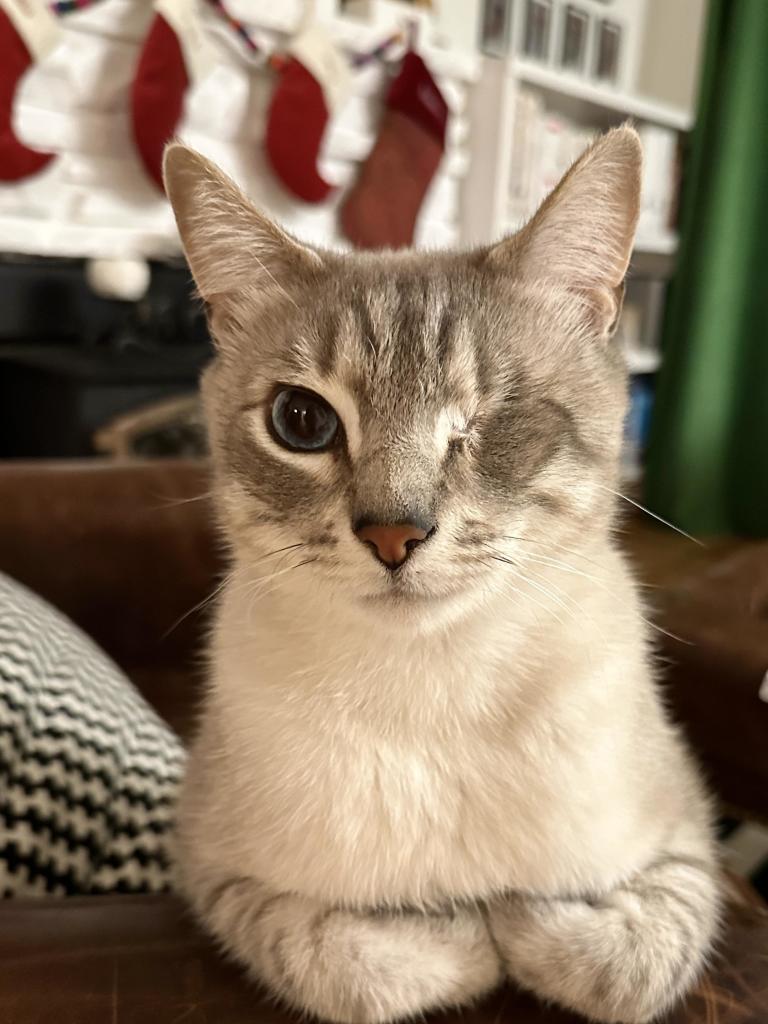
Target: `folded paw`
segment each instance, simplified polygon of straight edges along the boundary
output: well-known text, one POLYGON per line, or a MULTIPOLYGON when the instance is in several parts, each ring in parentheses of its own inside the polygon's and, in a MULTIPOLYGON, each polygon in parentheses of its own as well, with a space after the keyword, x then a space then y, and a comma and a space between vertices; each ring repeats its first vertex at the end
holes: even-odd
POLYGON ((295 1008, 341 1024, 377 1024, 420 1014, 430 1009, 466 1003, 489 991, 501 981, 504 972, 480 910, 463 908, 446 914, 380 911, 360 912, 328 906, 298 895, 273 893, 254 880, 240 879, 218 887, 202 910, 202 916, 228 949, 260 980, 295 1008))
POLYGON ((718 895, 716 881, 708 864, 681 857, 664 857, 620 887, 597 899, 541 899, 517 894, 494 901, 489 910, 489 925, 510 976, 527 989, 605 1024, 645 1024, 667 1009, 691 987, 706 961, 718 924, 718 895))
POLYGON ((289 900, 275 906, 267 929, 272 938, 265 950, 263 967, 270 983, 290 1003, 330 1020, 360 1024, 375 1024, 417 1014, 436 1007, 464 1003, 490 990, 500 981, 502 971, 483 920, 478 912, 460 911, 454 917, 388 913, 359 914, 341 909, 323 908, 308 916, 303 906, 289 900))

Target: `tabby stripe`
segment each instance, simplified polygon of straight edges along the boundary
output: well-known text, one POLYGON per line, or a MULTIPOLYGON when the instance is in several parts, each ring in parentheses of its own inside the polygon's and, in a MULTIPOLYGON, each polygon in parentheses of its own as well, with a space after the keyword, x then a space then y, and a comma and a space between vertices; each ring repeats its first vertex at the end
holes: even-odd
POLYGON ((361 296, 356 295, 352 302, 352 308, 355 316, 358 322, 360 331, 363 337, 363 349, 365 353, 376 355, 379 351, 379 343, 376 334, 370 310, 365 301, 361 296))

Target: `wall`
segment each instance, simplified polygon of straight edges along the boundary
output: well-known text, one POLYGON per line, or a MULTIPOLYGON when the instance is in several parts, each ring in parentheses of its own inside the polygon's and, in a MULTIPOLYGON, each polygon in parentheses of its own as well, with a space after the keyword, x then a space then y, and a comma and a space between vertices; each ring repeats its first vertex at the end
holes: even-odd
POLYGON ((688 109, 693 109, 696 104, 702 46, 706 24, 707 0, 647 0, 646 17, 638 71, 636 91, 642 95, 688 109))

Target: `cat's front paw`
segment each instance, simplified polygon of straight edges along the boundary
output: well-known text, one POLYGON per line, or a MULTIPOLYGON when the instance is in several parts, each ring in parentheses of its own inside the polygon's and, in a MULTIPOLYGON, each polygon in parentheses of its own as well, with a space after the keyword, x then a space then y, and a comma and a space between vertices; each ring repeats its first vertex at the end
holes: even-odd
POLYGON ((286 897, 273 905, 263 923, 270 940, 263 949, 259 973, 285 1000, 300 1009, 342 1024, 379 1024, 419 1014, 433 1008, 467 1003, 493 988, 501 980, 502 970, 482 916, 474 911, 460 911, 454 916, 379 913, 363 914, 328 907, 307 914, 307 904, 297 897, 286 897))
POLYGON ((603 1024, 645 1024, 658 1018, 689 990, 705 963, 717 926, 717 891, 710 871, 669 857, 657 870, 651 869, 599 899, 543 899, 516 894, 495 901, 489 908, 489 927, 511 978, 545 999, 552 1000, 603 1024))

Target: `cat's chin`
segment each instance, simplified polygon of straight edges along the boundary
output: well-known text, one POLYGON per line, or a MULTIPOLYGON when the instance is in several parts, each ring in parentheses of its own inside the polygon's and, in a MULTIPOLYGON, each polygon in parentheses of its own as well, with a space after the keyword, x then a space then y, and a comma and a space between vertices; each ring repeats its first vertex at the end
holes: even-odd
POLYGON ((374 616, 379 624, 384 620, 388 620, 399 628, 404 624, 421 631, 435 629, 449 624, 471 613, 479 603, 472 587, 462 587, 446 592, 431 592, 423 589, 391 588, 361 597, 360 605, 364 613, 374 616))

